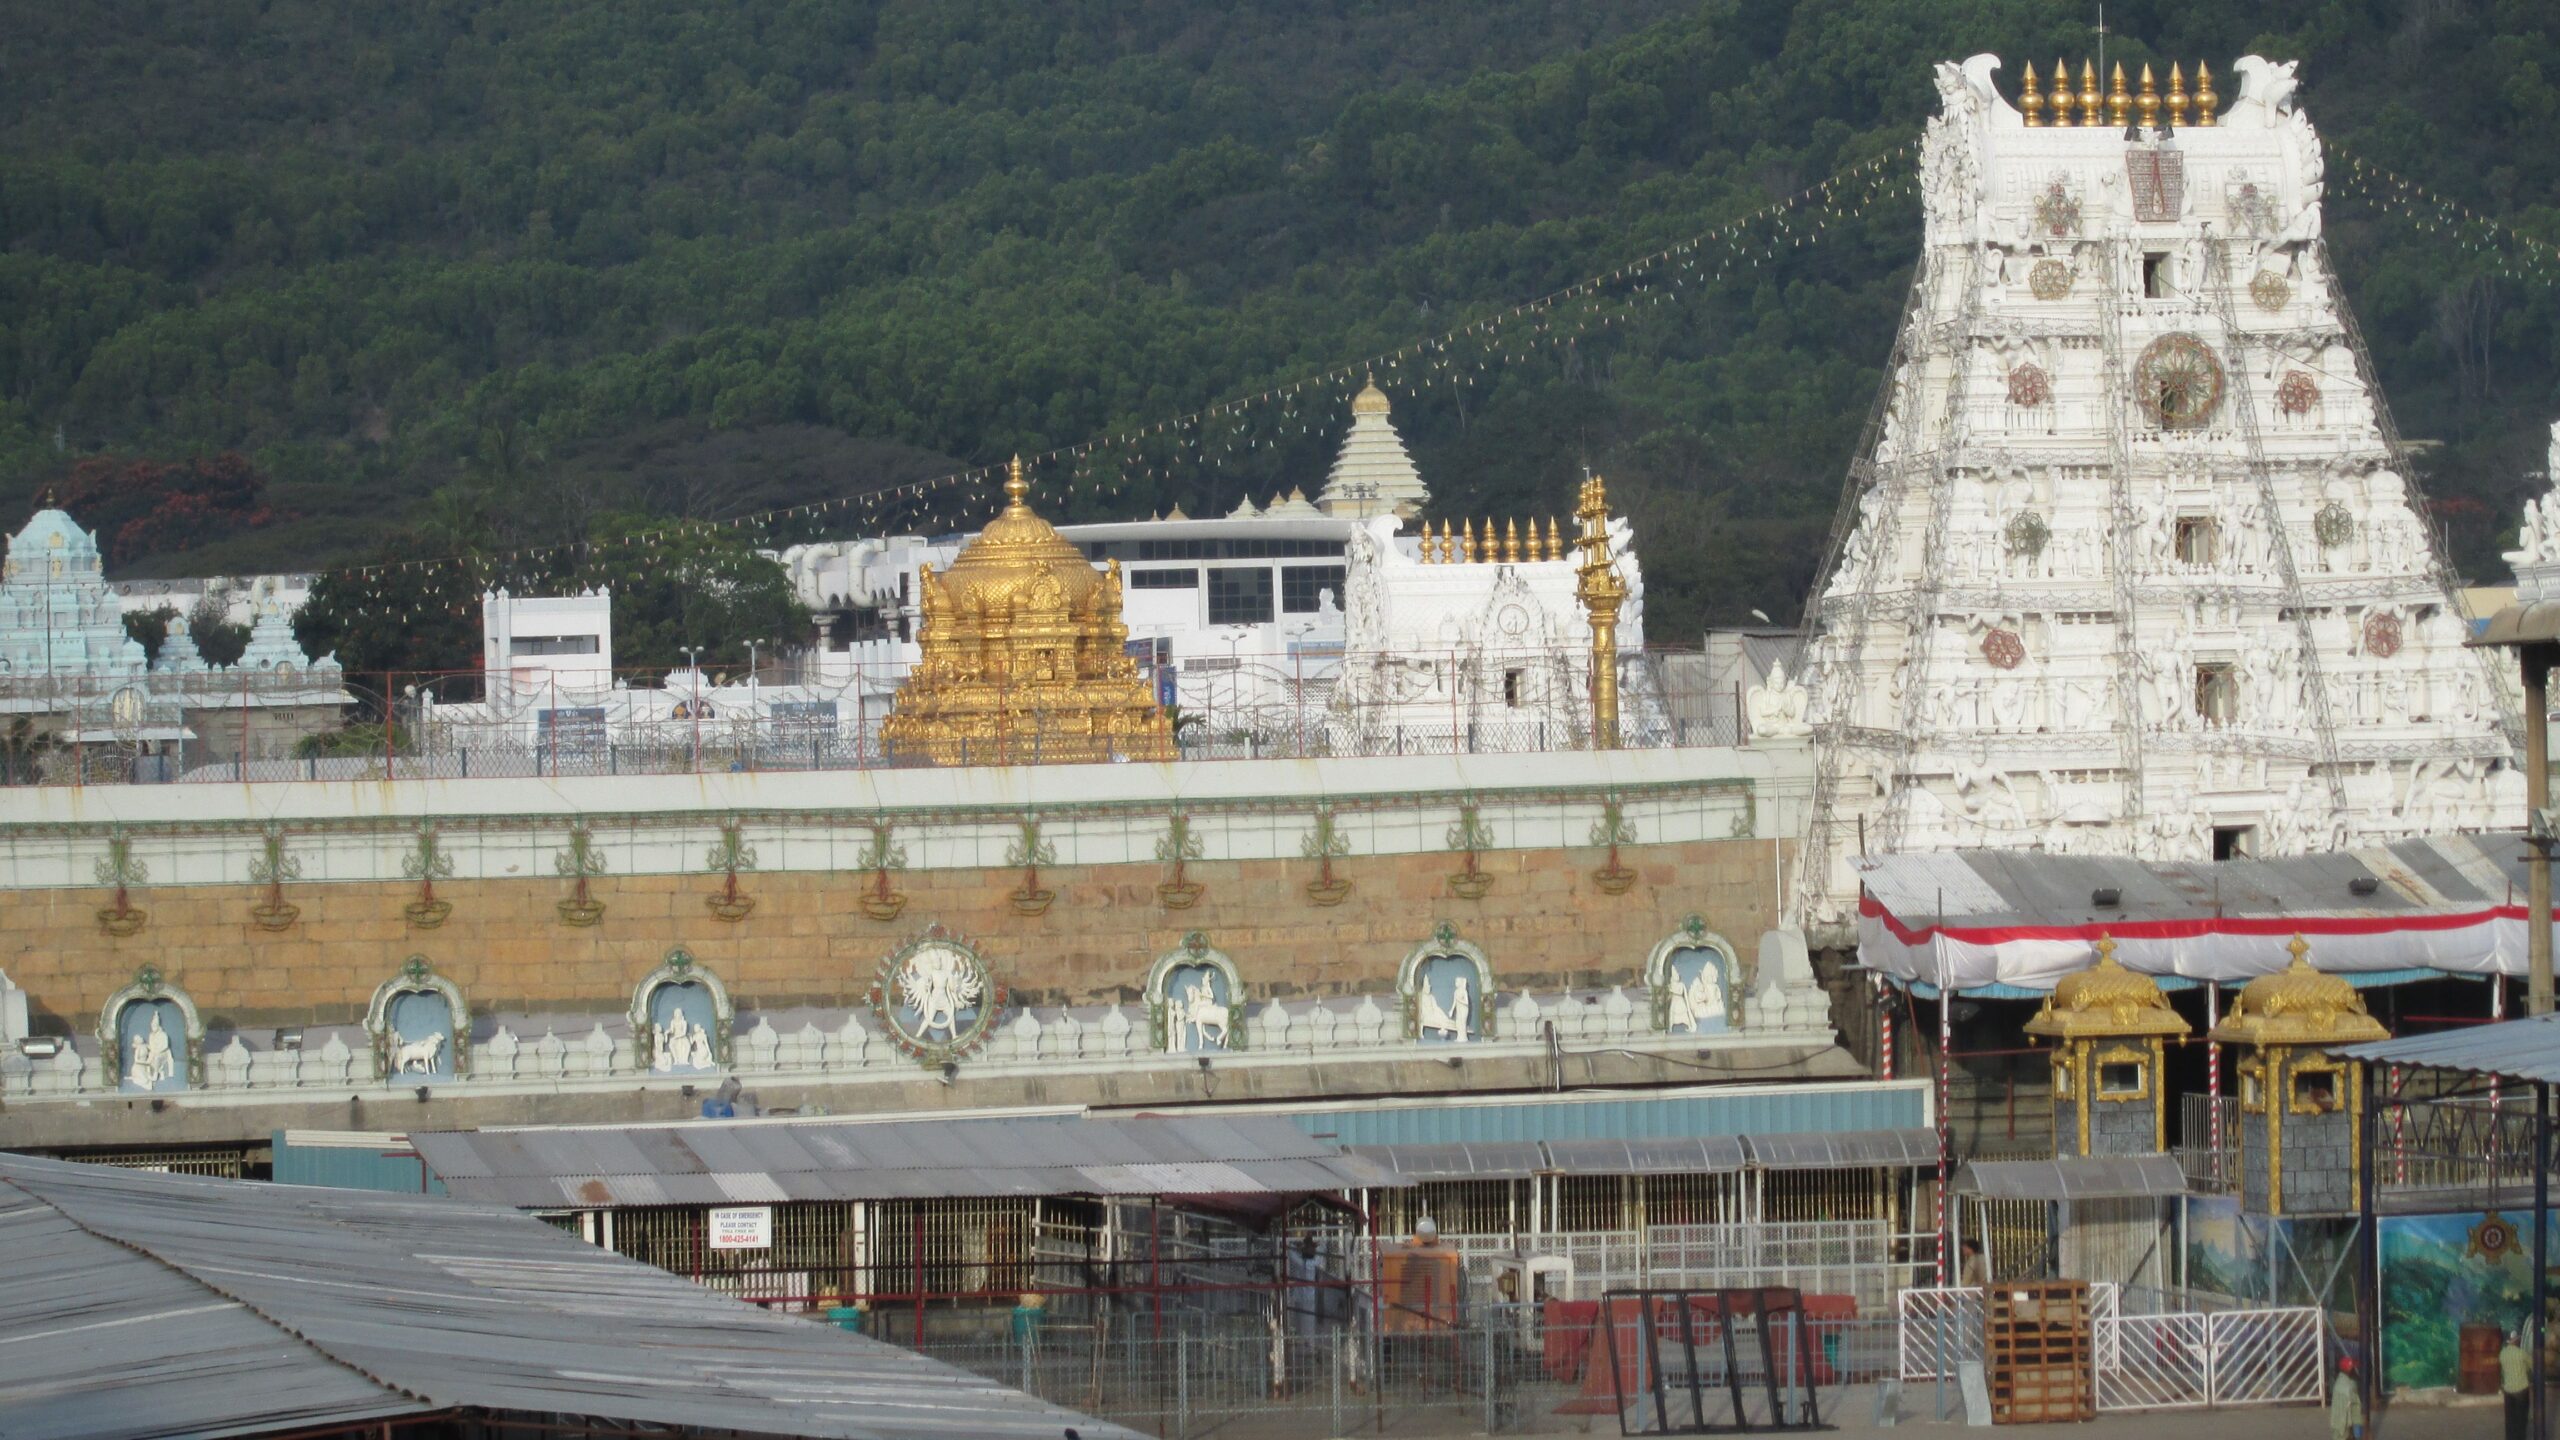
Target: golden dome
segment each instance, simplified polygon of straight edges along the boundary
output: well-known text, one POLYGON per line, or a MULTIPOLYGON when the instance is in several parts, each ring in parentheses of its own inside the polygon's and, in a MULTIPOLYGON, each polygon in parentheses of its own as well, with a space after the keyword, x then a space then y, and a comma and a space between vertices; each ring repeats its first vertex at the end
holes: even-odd
POLYGON ((1005 487, 1007 507, 964 547, 939 578, 945 595, 955 606, 999 608, 1021 595, 1031 594, 1043 576, 1055 577, 1058 595, 1070 608, 1080 608, 1103 588, 1104 577, 1081 552, 1027 505, 1028 482, 1019 455, 1011 463, 1005 487))
POLYGON ((2028 1034, 2066 1039, 2098 1036, 2187 1035, 2191 1027, 2169 1005, 2154 979, 2125 969, 2114 957, 2115 941, 2103 935, 2097 942, 2098 960, 2092 968, 2059 980, 2039 1011, 2023 1027, 2028 1034))
POLYGON ((2307 962, 2308 943, 2297 934, 2287 947, 2294 957, 2286 970, 2252 979, 2210 1038, 2216 1041, 2263 1045, 2339 1044, 2388 1038, 2388 1030, 2368 1013, 2359 993, 2347 979, 2314 970, 2307 962))
POLYGON ((1387 415, 1391 409, 1388 397, 1377 385, 1372 375, 1352 403, 1352 412, 1355 417, 1367 415, 1387 415))
POLYGON ((1174 758, 1170 722, 1128 653, 1118 563, 1098 568, 1028 507, 1023 463, 1015 457, 1006 483, 1007 507, 938 575, 927 565, 918 574, 920 660, 903 683, 882 728, 882 743, 893 755, 941 764, 1001 764, 1174 758))

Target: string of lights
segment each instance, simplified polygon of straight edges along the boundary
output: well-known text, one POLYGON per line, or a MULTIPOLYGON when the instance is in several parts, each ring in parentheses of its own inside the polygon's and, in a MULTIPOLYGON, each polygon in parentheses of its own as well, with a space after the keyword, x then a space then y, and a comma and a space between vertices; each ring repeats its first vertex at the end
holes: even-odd
POLYGON ((2446 237, 2465 250, 2495 258, 2501 275, 2547 283, 2560 279, 2560 244, 2531 235, 2361 157, 2333 139, 2326 145, 2344 164, 2331 172, 2342 177, 2338 193, 2363 201, 2385 215, 2398 215, 2424 233, 2446 237))

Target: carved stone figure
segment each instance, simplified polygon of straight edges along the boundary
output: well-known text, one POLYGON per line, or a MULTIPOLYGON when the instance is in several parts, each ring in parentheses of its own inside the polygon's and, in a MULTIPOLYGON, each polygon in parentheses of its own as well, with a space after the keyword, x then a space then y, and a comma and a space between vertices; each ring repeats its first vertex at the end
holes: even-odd
POLYGON ((157 1007, 155 1005, 147 1034, 133 1048, 135 1053, 129 1057, 125 1082, 134 1088, 146 1090, 155 1089, 175 1076, 174 1051, 157 1007))
POLYGON ((1772 662, 1766 682, 1747 691, 1745 702, 1749 731, 1753 738, 1781 739, 1799 737, 1810 733, 1811 725, 1807 718, 1809 697, 1804 685, 1790 683, 1782 660, 1772 662))
POLYGON ((438 1031, 416 1041, 406 1040, 396 1028, 389 1035, 393 1053, 392 1070, 394 1074, 433 1074, 448 1036, 438 1031))
POLYGON ((1422 1035, 1441 1034, 1454 1043, 1471 1039, 1470 1021, 1471 1013, 1470 984, 1463 975, 1452 981, 1452 998, 1444 1007, 1425 979, 1417 982, 1417 1031, 1422 1035))

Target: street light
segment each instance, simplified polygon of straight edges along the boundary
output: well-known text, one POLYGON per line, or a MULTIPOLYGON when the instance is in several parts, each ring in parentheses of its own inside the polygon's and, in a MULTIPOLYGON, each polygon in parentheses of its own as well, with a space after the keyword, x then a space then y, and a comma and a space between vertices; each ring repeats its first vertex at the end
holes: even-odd
POLYGON ((2550 868, 2555 837, 2550 792, 2548 675, 2560 662, 2560 600, 2528 600, 2508 606, 2490 617, 2467 646, 2516 650, 2521 663, 2524 701, 2527 866, 2528 874, 2528 1014, 2543 1015, 2553 1009, 2552 896, 2550 868))

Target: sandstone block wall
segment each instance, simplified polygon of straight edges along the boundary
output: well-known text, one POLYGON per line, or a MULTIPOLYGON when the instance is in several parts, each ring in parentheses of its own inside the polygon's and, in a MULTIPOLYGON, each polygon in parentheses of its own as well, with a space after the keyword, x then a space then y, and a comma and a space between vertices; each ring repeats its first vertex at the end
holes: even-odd
POLYGON ((741 1009, 860 1003, 884 957, 936 922, 976 943, 1022 1004, 1135 1000, 1149 965, 1195 929, 1238 961, 1250 999, 1391 992, 1400 960, 1445 920, 1487 951, 1502 989, 1639 982, 1647 951, 1696 913, 1750 964, 1760 932, 1773 924, 1779 844, 1742 838, 1626 846, 1621 861, 1638 875, 1623 895, 1604 894, 1592 878, 1606 852, 1584 847, 1484 851, 1479 864, 1494 882, 1482 899, 1459 899, 1448 886, 1461 858, 1444 852, 1357 856, 1336 863, 1353 890, 1339 906, 1320 907, 1307 896, 1312 860, 1192 861, 1187 877, 1204 888, 1193 907, 1171 910, 1156 895, 1170 868, 1157 863, 1043 867, 1038 884, 1056 894, 1045 914, 1023 916, 1010 898, 1026 879, 1019 869, 931 869, 892 874, 906 906, 894 921, 868 919, 859 903, 874 878, 865 871, 776 871, 739 877, 754 910, 735 924, 717 919, 705 903, 721 880, 705 874, 604 875, 590 882, 604 917, 589 929, 561 923, 569 882, 552 875, 438 881, 436 895, 453 907, 440 927, 414 929, 404 916, 414 882, 288 883, 282 896, 300 912, 288 928, 268 931, 251 918, 266 889, 248 884, 136 887, 130 899, 149 919, 129 938, 105 934, 97 916, 112 894, 96 886, 0 890, 0 970, 30 994, 38 1029, 88 1034, 104 1001, 148 962, 193 997, 210 1027, 238 1028, 360 1021, 372 991, 414 953, 462 987, 475 1012, 614 1014, 626 1008, 633 986, 679 946, 724 980, 741 1009))

